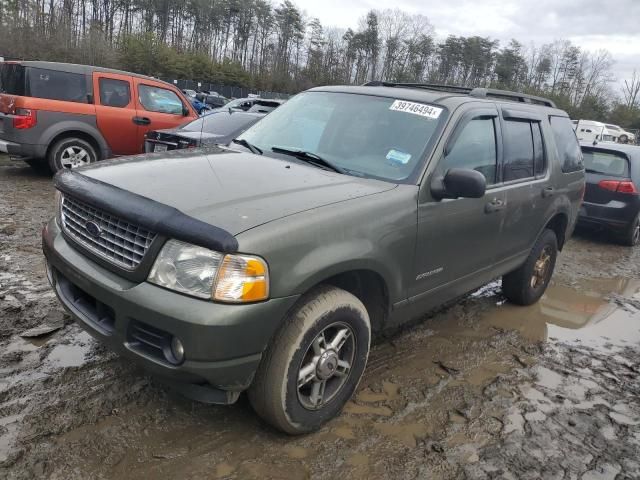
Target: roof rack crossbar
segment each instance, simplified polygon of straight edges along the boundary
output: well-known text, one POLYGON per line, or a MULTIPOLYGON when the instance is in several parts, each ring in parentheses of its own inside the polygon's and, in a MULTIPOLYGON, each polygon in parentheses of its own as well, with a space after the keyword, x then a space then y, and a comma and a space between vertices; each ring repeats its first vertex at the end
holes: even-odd
POLYGON ((556 108, 555 103, 551 100, 546 98, 528 94, 497 89, 483 88, 475 88, 470 91, 469 95, 479 98, 485 98, 489 97, 515 101, 525 103, 546 106, 556 108))
POLYGON ((518 102, 557 108, 555 104, 552 100, 546 98, 528 94, 497 89, 485 88, 474 88, 448 85, 425 83, 400 83, 377 81, 372 81, 364 84, 364 86, 378 86, 393 87, 416 88, 432 90, 457 94, 466 94, 478 98, 485 98, 489 97, 518 102))

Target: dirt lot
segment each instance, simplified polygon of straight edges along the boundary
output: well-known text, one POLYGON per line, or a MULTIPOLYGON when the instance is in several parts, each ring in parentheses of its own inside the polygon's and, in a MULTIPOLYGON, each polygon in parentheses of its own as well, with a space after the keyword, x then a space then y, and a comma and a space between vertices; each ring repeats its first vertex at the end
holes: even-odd
POLYGON ((501 296, 499 282, 489 284, 453 307, 410 329, 376 341, 361 387, 341 416, 313 435, 293 439, 279 434, 259 422, 243 397, 232 407, 213 407, 190 402, 164 390, 130 364, 109 353, 72 323, 57 303, 45 279, 39 235, 43 223, 54 213, 51 179, 0 157, 0 478, 321 478, 388 478, 623 479, 640 478, 640 252, 610 243, 605 236, 582 233, 572 239, 560 257, 553 285, 540 303, 524 309, 509 305, 501 296), (36 326, 54 332, 37 336, 36 326))

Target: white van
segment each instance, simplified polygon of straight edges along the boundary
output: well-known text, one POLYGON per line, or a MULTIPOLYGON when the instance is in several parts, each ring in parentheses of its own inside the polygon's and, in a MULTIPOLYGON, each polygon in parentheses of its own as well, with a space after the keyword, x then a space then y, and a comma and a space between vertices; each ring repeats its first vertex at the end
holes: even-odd
POLYGON ((581 120, 577 121, 573 120, 575 131, 577 136, 580 141, 589 142, 615 142, 617 138, 616 132, 608 129, 605 123, 589 120, 581 120))

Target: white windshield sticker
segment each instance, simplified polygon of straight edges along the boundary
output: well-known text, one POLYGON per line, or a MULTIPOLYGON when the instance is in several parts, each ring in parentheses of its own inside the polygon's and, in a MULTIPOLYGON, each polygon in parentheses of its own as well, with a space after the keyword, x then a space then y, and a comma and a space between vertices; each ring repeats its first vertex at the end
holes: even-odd
POLYGON ((394 111, 398 111, 403 112, 414 114, 433 119, 437 119, 442 112, 441 108, 419 103, 410 102, 402 100, 395 100, 389 109, 394 111))

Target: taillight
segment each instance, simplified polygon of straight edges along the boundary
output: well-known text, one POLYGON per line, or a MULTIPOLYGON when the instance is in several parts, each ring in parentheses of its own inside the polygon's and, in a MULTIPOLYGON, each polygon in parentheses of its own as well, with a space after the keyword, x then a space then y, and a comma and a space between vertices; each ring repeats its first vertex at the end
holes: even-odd
POLYGON ((29 109, 17 108, 15 114, 13 118, 13 128, 18 129, 29 129, 33 127, 37 124, 37 118, 36 111, 29 109))
POLYGON ((628 180, 621 181, 613 180, 601 180, 598 184, 599 187, 607 190, 622 193, 633 194, 637 194, 639 193, 635 186, 633 182, 628 180))
POLYGON ((622 181, 624 182, 620 182, 620 184, 618 187, 617 191, 623 193, 633 194, 637 194, 639 193, 635 186, 633 182, 629 181, 622 181))

